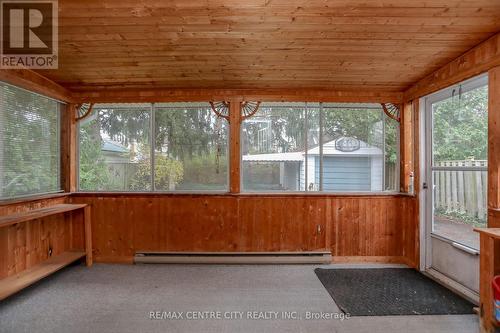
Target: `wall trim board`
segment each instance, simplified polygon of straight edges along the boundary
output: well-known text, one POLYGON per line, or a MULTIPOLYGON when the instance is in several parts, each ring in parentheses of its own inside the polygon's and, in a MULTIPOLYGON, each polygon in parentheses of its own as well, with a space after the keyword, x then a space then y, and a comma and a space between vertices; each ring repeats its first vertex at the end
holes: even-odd
POLYGON ((315 251, 329 249, 335 257, 389 257, 396 261, 411 265, 416 262, 418 236, 412 234, 416 228, 416 198, 407 196, 337 197, 325 196, 201 195, 151 195, 131 194, 123 195, 78 193, 70 197, 71 203, 86 203, 92 206, 92 222, 94 253, 97 262, 129 262, 137 251, 174 252, 251 252, 315 251))
POLYGON ((0 207, 5 206, 10 206, 20 204, 22 205, 27 204, 31 202, 42 201, 59 198, 64 197, 68 197, 72 194, 70 193, 56 193, 52 194, 48 194, 31 196, 5 200, 0 200, 0 207))
POLYGON ((75 101, 82 102, 94 102, 98 103, 115 102, 184 102, 205 101, 232 100, 286 102, 292 102, 296 101, 307 102, 348 102, 401 103, 403 99, 403 92, 383 91, 338 90, 306 89, 270 89, 266 88, 260 89, 167 89, 155 88, 149 89, 137 88, 135 89, 106 89, 91 91, 73 91, 72 96, 75 101))
POLYGON ((164 198, 171 197, 226 197, 249 198, 255 197, 260 198, 291 198, 295 197, 304 198, 389 198, 400 197, 413 198, 416 196, 403 193, 353 193, 349 194, 345 193, 320 193, 292 192, 260 193, 242 192, 238 193, 222 192, 138 192, 72 192, 70 197, 111 197, 116 198, 139 197, 137 198, 150 197, 164 198))
POLYGON ((372 263, 380 263, 401 264, 408 265, 408 266, 413 267, 409 262, 407 258, 403 256, 333 256, 332 259, 332 263, 372 263))
POLYGON ((407 102, 419 98, 467 79, 480 74, 486 72, 490 69, 500 65, 500 32, 493 36, 468 51, 459 57, 427 76, 423 78, 410 87, 404 92, 403 101, 407 102))
MULTIPOLYGON (((0 228, 0 279, 22 272, 31 267, 43 262, 50 257, 49 251, 54 256, 73 249, 84 249, 84 241, 83 214, 74 212, 54 215, 30 221, 0 228)), ((61 204, 68 202, 68 195, 57 195, 49 197, 20 201, 15 201, 0 206, 0 216, 4 216, 24 212, 35 209, 61 204)))
POLYGON ((29 69, 0 69, 0 80, 27 90, 64 102, 72 102, 72 93, 68 90, 57 83, 29 69))

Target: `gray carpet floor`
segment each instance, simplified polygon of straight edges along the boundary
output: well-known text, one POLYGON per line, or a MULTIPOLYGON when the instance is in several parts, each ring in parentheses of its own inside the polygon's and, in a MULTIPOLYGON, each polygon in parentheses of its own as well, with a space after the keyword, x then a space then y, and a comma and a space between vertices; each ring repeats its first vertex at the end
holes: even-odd
MULTIPOLYGON (((321 332, 391 333, 398 332, 478 332, 478 321, 475 315, 354 317, 347 319, 306 319, 307 312, 322 313, 340 312, 338 308, 313 271, 318 266, 304 265, 112 265, 96 264, 89 269, 82 265, 71 266, 47 278, 0 303, 0 332, 45 332, 49 333, 112 332, 321 332), (192 314, 200 311, 219 311, 222 315, 241 311, 243 319, 185 319, 188 313, 192 314), (150 319, 152 311, 181 312, 184 319, 150 319), (258 311, 251 316, 258 317, 266 311, 279 312, 275 319, 251 319, 248 311, 258 311), (300 319, 283 319, 283 312, 296 316, 300 319)), ((323 268, 343 267, 336 265, 328 265, 323 268)))

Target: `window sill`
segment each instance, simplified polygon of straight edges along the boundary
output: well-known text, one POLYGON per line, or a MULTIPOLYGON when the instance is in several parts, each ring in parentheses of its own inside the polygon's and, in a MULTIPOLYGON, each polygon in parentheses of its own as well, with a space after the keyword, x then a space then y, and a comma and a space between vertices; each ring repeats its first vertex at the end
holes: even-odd
POLYGON ((90 196, 95 197, 110 197, 114 196, 121 197, 147 196, 152 197, 163 197, 186 196, 194 196, 198 197, 205 196, 223 196, 232 197, 236 196, 243 197, 324 197, 364 197, 385 196, 389 197, 400 196, 415 197, 415 195, 406 193, 396 192, 313 192, 251 192, 231 193, 223 191, 197 192, 190 192, 184 191, 180 192, 108 192, 80 191, 71 193, 71 196, 78 197, 90 196))
POLYGON ((0 206, 4 206, 16 204, 21 203, 25 203, 43 200, 53 199, 55 198, 66 197, 71 195, 71 193, 67 192, 57 192, 53 193, 49 193, 47 194, 35 195, 22 197, 18 197, 10 199, 0 200, 0 206))

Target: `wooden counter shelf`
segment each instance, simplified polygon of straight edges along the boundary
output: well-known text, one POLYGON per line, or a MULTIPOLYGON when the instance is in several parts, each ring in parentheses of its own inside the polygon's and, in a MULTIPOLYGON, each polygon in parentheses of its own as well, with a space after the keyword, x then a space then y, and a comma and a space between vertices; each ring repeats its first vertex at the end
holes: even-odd
POLYGON ((481 332, 488 333, 494 332, 497 325, 493 313, 493 294, 492 281, 493 277, 500 274, 500 228, 475 228, 474 230, 480 234, 480 316, 481 332))
POLYGON ((49 216, 68 212, 80 209, 83 209, 88 205, 84 204, 60 204, 52 206, 31 210, 15 214, 3 216, 0 216, 0 227, 9 226, 15 224, 43 218, 49 216))
POLYGON ((84 251, 68 251, 55 256, 51 257, 45 261, 22 272, 8 277, 4 279, 0 280, 0 301, 17 292, 42 279, 76 261, 86 256, 84 251))
POLYGON ((5 298, 38 281, 70 264, 85 257, 87 266, 92 266, 92 248, 91 231, 90 206, 86 204, 59 204, 4 216, 0 216, 0 228, 7 227, 16 224, 32 221, 59 214, 83 210, 85 251, 77 250, 72 250, 66 251, 48 258, 48 259, 21 272, 0 280, 0 300, 5 298))

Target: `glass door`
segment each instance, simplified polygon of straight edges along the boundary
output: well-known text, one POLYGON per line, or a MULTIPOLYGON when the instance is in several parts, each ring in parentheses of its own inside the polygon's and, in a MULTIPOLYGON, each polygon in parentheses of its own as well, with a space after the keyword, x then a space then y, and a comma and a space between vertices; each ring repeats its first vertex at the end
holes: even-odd
POLYGON ((487 212, 487 168, 488 164, 487 153, 488 100, 487 76, 481 76, 426 97, 425 102, 426 166, 426 178, 424 186, 426 199, 426 253, 425 264, 428 271, 441 275, 472 293, 477 293, 479 288, 478 268, 479 262, 479 235, 472 229, 486 226, 487 212))

